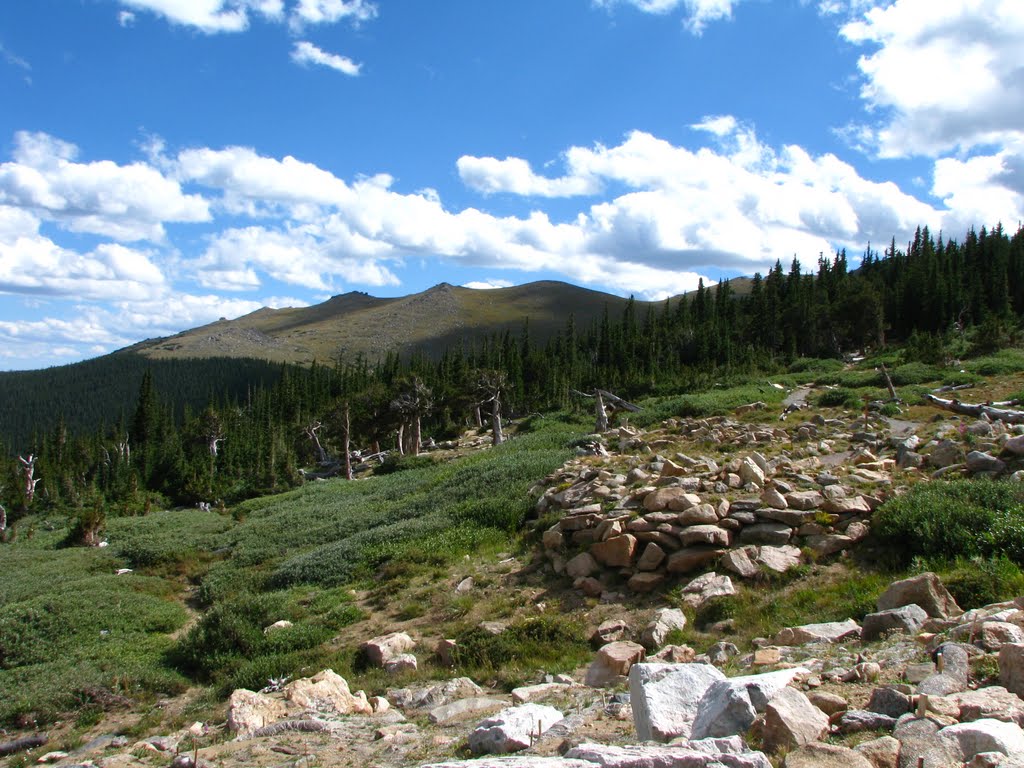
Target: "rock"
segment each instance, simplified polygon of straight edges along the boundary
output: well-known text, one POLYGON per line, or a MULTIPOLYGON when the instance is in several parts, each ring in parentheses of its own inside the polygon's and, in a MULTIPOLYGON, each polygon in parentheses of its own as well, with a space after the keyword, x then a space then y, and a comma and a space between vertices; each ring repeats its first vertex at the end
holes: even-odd
POLYGON ((463 761, 452 761, 422 765, 420 768, 595 768, 594 762, 556 757, 518 756, 516 757, 507 757, 485 758, 463 761))
POLYGON ((878 599, 876 604, 879 612, 908 605, 915 604, 924 610, 928 616, 940 618, 950 618, 962 615, 962 611, 936 574, 928 571, 917 576, 892 583, 878 599))
POLYGON ((603 565, 611 567, 626 567, 632 564, 637 545, 637 538, 629 533, 613 537, 604 541, 596 543, 591 547, 590 552, 594 559, 603 565))
POLYGON ((731 532, 716 525, 692 525, 682 530, 679 537, 684 547, 696 545, 709 545, 715 547, 728 547, 731 542, 731 532))
POLYGON ((428 720, 434 724, 445 724, 465 718, 489 710, 496 710, 506 706, 507 702, 500 699, 488 697, 471 697, 438 706, 430 710, 428 714, 428 720))
POLYGON ((697 655, 693 648, 685 645, 666 645, 660 649, 657 653, 647 657, 648 662, 669 663, 692 663, 697 655))
POLYGON ((671 631, 685 628, 687 621, 685 614, 679 609, 664 608, 658 610, 652 620, 643 630, 640 641, 645 648, 652 651, 663 645, 667 636, 671 631))
POLYGON ((264 634, 268 635, 279 630, 290 628, 293 626, 293 623, 287 620, 279 620, 264 628, 264 634))
POLYGON ((370 705, 374 714, 383 714, 391 710, 391 703, 384 697, 378 696, 374 696, 369 698, 368 702, 370 705))
POLYGON ((643 500, 643 508, 649 512, 656 512, 669 509, 671 504, 677 507, 676 511, 682 511, 696 503, 700 503, 699 496, 695 503, 691 494, 681 487, 675 486, 668 486, 659 488, 646 494, 643 500))
POLYGON ((604 591, 604 585, 598 580, 592 577, 586 577, 578 579, 573 582, 574 587, 579 589, 588 596, 593 597, 598 597, 602 595, 604 591))
POLYGON ((1006 689, 1020 697, 1024 698, 1024 644, 1006 644, 999 650, 998 661, 1000 674, 999 678, 1000 682, 1006 689))
POLYGON ((915 633, 920 629, 927 617, 927 613, 921 608, 915 604, 881 611, 866 615, 863 621, 861 635, 862 641, 867 642, 877 639, 887 632, 894 630, 909 633, 915 633))
POLYGON ((890 736, 885 736, 861 743, 854 747, 854 751, 867 758, 874 768, 897 768, 900 745, 898 740, 890 736))
POLYGON ((399 654, 388 659, 384 664, 385 671, 389 674, 398 674, 410 671, 416 671, 418 668, 418 662, 416 656, 412 654, 399 654))
POLYGON ((845 698, 837 694, 817 690, 810 691, 807 695, 812 704, 830 716, 849 710, 849 705, 845 698))
POLYGON ((783 629, 775 637, 775 644, 788 646, 812 643, 835 643, 852 636, 859 635, 861 628, 852 618, 842 622, 833 622, 805 625, 783 629))
POLYGON ((831 514, 844 515, 848 514, 863 515, 869 515, 872 510, 863 496, 856 496, 847 498, 829 499, 825 501, 822 507, 824 511, 831 514))
POLYGON ((623 639, 629 630, 629 626, 626 621, 619 619, 613 619, 602 622, 590 637, 590 641, 592 645, 599 647, 603 645, 623 639))
POLYGON ((566 692, 571 686, 567 683, 555 682, 518 687, 512 690, 511 695, 514 702, 518 704, 525 703, 541 698, 566 692))
POLYGON ((787 768, 873 768, 867 758, 853 750, 845 747, 817 742, 805 745, 787 754, 783 765, 787 768))
POLYGON ((792 536, 793 530, 791 526, 777 522, 765 522, 744 527, 740 532, 739 541, 741 545, 754 544, 760 544, 772 546, 779 546, 787 544, 792 536))
POLYGON ((801 553, 798 547, 791 546, 763 546, 758 548, 755 561, 767 570, 777 573, 783 573, 800 564, 801 560, 801 553))
POLYGON ((789 507, 799 510, 815 510, 821 507, 824 503, 824 497, 818 491, 812 490, 807 491, 798 491, 787 494, 785 498, 789 507))
POLYGON ((698 525, 714 525, 718 522, 719 518, 718 514, 712 505, 705 503, 693 506, 679 514, 678 519, 678 523, 683 526, 698 525))
POLYGON ((666 568, 669 573, 686 573, 703 567, 726 552, 726 550, 718 547, 698 546, 691 546, 672 553, 668 558, 666 568))
POLYGON ((754 667, 773 666, 781 663, 781 652, 779 648, 775 647, 764 647, 755 650, 751 664, 754 667))
POLYGON ((945 727, 938 732, 938 737, 959 751, 963 761, 970 761, 977 753, 988 752, 999 752, 1005 755, 1024 756, 1024 732, 1017 724, 991 719, 983 719, 945 727))
POLYGON ((869 711, 886 715, 895 719, 911 711, 912 707, 911 697, 891 687, 880 687, 873 690, 866 708, 869 711))
POLYGON ((372 714, 372 708, 362 691, 352 694, 345 679, 330 669, 326 669, 311 678, 306 678, 294 681, 285 686, 284 693, 286 699, 301 708, 318 712, 341 715, 358 714, 372 714))
POLYGON ((733 549, 725 553, 720 560, 720 565, 724 568, 729 570, 744 578, 752 578, 760 572, 760 568, 750 556, 746 547, 738 549, 733 549))
POLYGON ((735 595, 736 591, 729 576, 721 576, 712 571, 696 578, 689 582, 682 590, 684 603, 694 608, 698 608, 712 598, 735 595))
POLYGON ((656 542, 651 542, 646 545, 637 563, 638 570, 643 571, 654 571, 661 565, 666 556, 665 552, 656 542))
POLYGON ((941 441, 931 452, 928 456, 928 462, 932 466, 940 469, 946 467, 961 463, 965 460, 964 452, 958 443, 947 439, 941 441))
POLYGON ((974 645, 990 652, 998 651, 1005 644, 1024 644, 1024 629, 1013 623, 1001 621, 984 621, 979 626, 973 623, 960 625, 950 632, 950 638, 960 641, 972 640, 974 645))
POLYGON ((462 677, 448 680, 443 683, 413 688, 389 689, 386 693, 387 699, 395 706, 404 710, 432 708, 449 703, 456 700, 481 696, 484 691, 469 678, 462 677))
POLYGON ((769 701, 798 675, 808 671, 800 667, 761 674, 730 678, 713 683, 704 696, 691 733, 692 738, 718 737, 744 733, 750 728, 759 713, 763 713, 769 701))
POLYGON ((642 741, 666 741, 678 737, 689 738, 703 697, 712 685, 725 679, 725 675, 712 665, 695 663, 685 664, 661 664, 642 663, 633 665, 629 674, 630 699, 638 739, 642 741))
POLYGON ((286 708, 283 702, 269 696, 244 689, 237 689, 231 695, 229 700, 227 720, 228 728, 240 736, 247 736, 264 726, 272 724, 286 716, 286 708))
POLYGON ((996 719, 1014 723, 1024 728, 1024 700, 1001 686, 990 686, 972 691, 957 693, 951 696, 959 708, 957 719, 963 722, 967 722, 982 719, 996 719))
POLYGON ((762 493, 760 498, 762 503, 769 507, 776 509, 785 509, 789 506, 785 497, 777 488, 769 487, 762 493))
POLYGON ((980 473, 985 472, 1000 473, 1006 469, 1006 463, 996 457, 981 451, 972 451, 967 454, 965 463, 968 470, 973 473, 980 473))
POLYGON ((739 655, 739 649, 735 644, 725 641, 718 641, 709 648, 706 654, 711 663, 717 666, 722 666, 732 658, 739 655))
POLYGON ((759 487, 763 487, 765 480, 765 474, 761 467, 750 457, 745 457, 740 463, 738 470, 738 474, 743 485, 751 483, 759 487))
POLYGON ((619 641, 610 643, 602 647, 588 669, 586 676, 586 685, 593 687, 603 687, 628 674, 630 667, 644 658, 645 650, 643 646, 629 641, 619 641))
POLYGON ((776 752, 782 749, 789 750, 821 739, 829 732, 829 720, 827 715, 811 703, 803 693, 787 686, 772 697, 766 706, 762 730, 763 743, 766 750, 770 752, 776 752))
POLYGON ((566 564, 565 571, 569 577, 574 578, 589 577, 600 570, 600 566, 593 556, 588 552, 583 552, 571 558, 566 564))
POLYGON ((567 758, 583 760, 588 768, 689 768, 716 768, 727 765, 731 768, 771 768, 771 764, 763 753, 746 751, 724 740, 716 740, 712 742, 690 742, 686 744, 660 745, 643 744, 618 746, 586 743, 573 748, 566 753, 567 758))
POLYGON ((897 719, 888 715, 864 710, 848 710, 841 715, 836 722, 837 731, 846 734, 872 730, 892 730, 896 724, 897 719))
POLYGON ((850 548, 855 542, 851 537, 841 534, 819 534, 805 537, 805 545, 819 557, 825 557, 850 548))
POLYGON ((563 718, 562 712, 550 706, 534 704, 526 704, 503 710, 497 714, 480 722, 469 736, 469 747, 476 754, 505 754, 529 748, 538 737, 563 718))
POLYGON ((963 764, 959 759, 959 749, 955 748, 947 741, 938 737, 941 725, 931 718, 918 718, 911 713, 900 718, 893 732, 893 737, 901 742, 897 768, 918 768, 919 764, 926 768, 954 768, 963 764))
POLYGON ((665 574, 654 572, 642 572, 634 575, 628 580, 627 584, 628 588, 634 592, 641 593, 651 592, 663 584, 666 578, 665 574))
POLYGON ((377 667, 383 667, 385 662, 392 657, 408 652, 415 647, 415 642, 407 633, 397 632, 376 637, 364 642, 360 647, 360 651, 365 657, 369 665, 377 667))

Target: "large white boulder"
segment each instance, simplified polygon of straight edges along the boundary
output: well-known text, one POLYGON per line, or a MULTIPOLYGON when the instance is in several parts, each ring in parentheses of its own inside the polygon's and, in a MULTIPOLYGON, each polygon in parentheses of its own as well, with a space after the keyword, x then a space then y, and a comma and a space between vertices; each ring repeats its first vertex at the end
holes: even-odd
POLYGON ((276 722, 286 716, 286 708, 283 702, 269 696, 244 689, 237 689, 230 696, 227 720, 228 728, 240 736, 247 736, 259 729, 276 722))
POLYGON ((698 713, 691 731, 691 738, 721 737, 744 733, 752 726, 758 715, 764 713, 769 702, 798 675, 807 673, 806 669, 797 667, 768 673, 729 678, 713 683, 700 701, 698 713))
POLYGON ((372 714, 372 708, 363 691, 352 694, 345 679, 330 669, 326 669, 311 678, 304 678, 288 684, 284 690, 285 698, 300 708, 325 713, 342 715, 357 714, 372 714))
POLYGON ((553 725, 563 719, 563 713, 553 707, 531 703, 506 709, 480 722, 469 736, 469 747, 475 754, 505 754, 529 748, 539 737, 553 725))
POLYGON ((676 664, 657 664, 641 663, 632 665, 629 674, 630 698, 638 739, 642 741, 666 741, 678 737, 689 738, 703 696, 713 684, 726 679, 724 674, 712 665, 698 663, 676 664))

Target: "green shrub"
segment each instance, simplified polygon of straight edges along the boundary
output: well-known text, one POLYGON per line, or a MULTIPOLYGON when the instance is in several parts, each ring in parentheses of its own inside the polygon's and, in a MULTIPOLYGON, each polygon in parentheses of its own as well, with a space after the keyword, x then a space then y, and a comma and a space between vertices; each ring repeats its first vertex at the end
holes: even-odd
POLYGON ((422 455, 416 456, 410 455, 406 456, 402 456, 395 454, 391 454, 377 467, 373 470, 375 475, 385 475, 428 467, 436 463, 434 458, 430 455, 422 455))
POLYGON ((880 541, 886 544, 902 564, 908 564, 915 558, 985 558, 1005 556, 1018 564, 1024 564, 1024 487, 1003 482, 958 480, 946 482, 921 483, 915 486, 905 495, 892 499, 877 510, 873 517, 873 529, 880 541))
POLYGON ((817 406, 822 407, 858 408, 864 405, 856 393, 849 389, 840 387, 834 389, 828 390, 820 394, 817 398, 817 406))
POLYGON ((1024 574, 1015 562, 1004 556, 992 558, 979 558, 958 561, 951 572, 943 575, 943 582, 960 606, 965 610, 1011 599, 1024 593, 1024 574))
POLYGON ((582 627, 563 618, 542 616, 512 624, 504 631, 496 635, 476 626, 456 635, 455 666, 461 670, 490 671, 509 668, 522 670, 542 668, 553 671, 555 667, 570 668, 590 657, 590 650, 582 627))
POLYGON ((890 370, 890 376, 895 386, 900 386, 920 384, 941 380, 943 376, 943 369, 920 362, 909 362, 890 370))

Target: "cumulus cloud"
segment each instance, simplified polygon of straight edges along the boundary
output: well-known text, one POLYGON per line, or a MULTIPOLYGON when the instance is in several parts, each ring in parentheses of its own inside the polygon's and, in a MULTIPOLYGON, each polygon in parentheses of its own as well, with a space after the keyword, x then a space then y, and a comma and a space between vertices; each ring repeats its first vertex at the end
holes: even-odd
POLYGON ((952 150, 966 151, 979 146, 1018 141, 1024 134, 1024 45, 1024 4, 1002 0, 950 0, 937 4, 928 0, 899 0, 875 7, 841 27, 841 35, 851 43, 875 48, 860 58, 858 66, 863 77, 861 96, 869 107, 883 116, 882 127, 874 131, 875 146, 882 157, 900 157, 917 154, 937 155, 952 150))
POLYGON ((42 218, 53 221, 72 231, 103 235, 122 241, 161 240, 165 237, 164 222, 196 222, 210 220, 207 203, 200 196, 183 193, 179 184, 152 167, 142 163, 119 165, 107 160, 87 163, 74 162, 78 152, 75 146, 42 133, 19 132, 15 136, 14 161, 0 164, 0 204, 25 209, 42 218))
POLYGON ((461 180, 469 187, 486 195, 498 193, 508 193, 525 196, 559 197, 594 194, 599 187, 595 180, 576 176, 570 176, 558 179, 551 179, 535 174, 527 161, 510 157, 501 160, 491 157, 461 156, 456 163, 461 180))
POLYGON ((125 26, 134 21, 134 11, 148 12, 164 18, 171 23, 196 29, 207 34, 243 32, 248 29, 253 17, 272 22, 287 22, 293 31, 298 32, 308 25, 331 24, 346 20, 356 24, 373 19, 377 14, 377 5, 367 0, 295 0, 287 12, 284 0, 119 0, 124 9, 118 15, 119 23, 125 26))
POLYGON ((514 284, 510 281, 501 279, 492 279, 484 281, 472 281, 462 284, 462 287, 479 290, 490 290, 510 287, 514 284))
POLYGON ((368 21, 376 17, 378 11, 374 3, 363 0, 299 0, 293 8, 289 22, 294 29, 300 30, 307 24, 331 24, 346 19, 358 23, 368 21))
POLYGON ((294 62, 303 65, 313 65, 324 66, 350 76, 359 76, 361 65, 344 56, 327 52, 307 41, 297 41, 292 50, 291 57, 294 62))
POLYGON ((595 0, 595 5, 608 8, 620 4, 627 4, 644 13, 667 14, 681 7, 686 11, 685 26, 696 35, 702 34, 708 23, 731 18, 733 6, 741 0, 595 0))

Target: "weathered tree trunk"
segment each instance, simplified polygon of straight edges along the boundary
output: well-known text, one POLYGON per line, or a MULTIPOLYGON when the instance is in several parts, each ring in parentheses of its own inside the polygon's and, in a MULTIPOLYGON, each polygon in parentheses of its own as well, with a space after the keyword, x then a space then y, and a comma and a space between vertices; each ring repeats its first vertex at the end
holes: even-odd
POLYGON ((890 397, 894 401, 899 399, 889 373, 885 365, 881 364, 881 371, 885 380, 890 397))
POLYGON ((0 541, 2 541, 7 527, 7 513, 5 507, 0 503, 0 541))
POLYGON ((501 412, 500 393, 496 393, 492 401, 491 415, 492 437, 492 445, 498 445, 504 442, 504 438, 501 417, 501 412))
POLYGON ((991 403, 975 404, 963 403, 955 399, 951 400, 940 398, 930 394, 925 394, 925 399, 939 407, 957 413, 979 417, 984 415, 991 419, 1014 424, 1024 423, 1024 411, 1010 410, 999 406, 1004 406, 1011 403, 991 403))
POLYGON ((19 460, 22 465, 22 470, 24 477, 24 487, 25 505, 28 506, 34 498, 35 490, 40 480, 34 478, 35 465, 37 458, 34 454, 29 454, 27 459, 19 455, 19 460))
POLYGON ((328 462, 328 456, 319 439, 318 433, 322 426, 321 421, 316 421, 305 428, 305 432, 313 443, 317 454, 317 459, 320 464, 324 464, 328 462))
POLYGON ((6 742, 0 743, 0 757, 8 756, 46 744, 49 737, 45 734, 40 734, 26 737, 6 742))
POLYGON ((475 422, 477 429, 482 429, 483 425, 481 409, 481 403, 474 404, 474 414, 475 422))
POLYGON ((404 443, 404 432, 405 426, 404 422, 399 424, 397 438, 397 449, 400 456, 405 456, 404 443))
POLYGON ((599 434, 607 431, 609 427, 607 412, 605 407, 603 398, 599 389, 596 393, 595 413, 596 417, 595 428, 595 432, 599 434))
POLYGON ((419 415, 417 415, 414 420, 412 427, 412 452, 413 456, 418 456, 420 452, 421 442, 421 419, 419 415))
POLYGON ((350 410, 349 405, 346 401, 343 416, 344 436, 343 441, 344 463, 345 475, 347 480, 353 480, 353 475, 350 451, 350 410))

